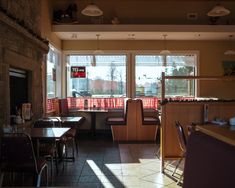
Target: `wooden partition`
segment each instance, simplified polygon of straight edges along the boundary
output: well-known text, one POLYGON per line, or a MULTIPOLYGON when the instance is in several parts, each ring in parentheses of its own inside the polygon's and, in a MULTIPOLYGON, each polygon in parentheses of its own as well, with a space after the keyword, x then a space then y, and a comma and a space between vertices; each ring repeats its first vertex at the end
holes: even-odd
POLYGON ((124 125, 111 125, 112 134, 114 142, 115 141, 122 141, 135 140, 136 136, 136 128, 135 130, 136 124, 136 105, 134 100, 130 99, 128 99, 127 102, 127 108, 128 108, 126 113, 126 124, 124 125))
POLYGON ((140 100, 135 100, 129 99, 128 101, 128 105, 127 116, 126 125, 111 125, 112 132, 114 141, 155 141, 156 139, 156 135, 158 127, 158 125, 154 124, 147 125, 143 125, 142 117, 143 113, 141 109, 140 100))
POLYGON ((143 108, 141 105, 141 100, 136 100, 136 130, 137 132, 136 139, 140 141, 154 141, 156 140, 156 136, 158 128, 159 125, 155 123, 146 125, 143 124, 144 113, 143 108))
MULTIPOLYGON (((235 102, 211 101, 201 101, 185 102, 187 101, 177 102, 172 101, 163 105, 162 108, 161 124, 162 128, 161 135, 161 140, 162 156, 163 164, 165 159, 170 159, 179 158, 182 154, 178 143, 177 134, 175 126, 175 121, 179 121, 184 127, 187 131, 187 125, 190 125, 191 123, 202 124, 204 123, 204 119, 208 119, 208 121, 212 121, 215 118, 221 118, 227 121, 231 118, 235 116, 235 102), (204 108, 206 104, 208 107, 208 118, 205 118, 204 113, 204 108)), ((187 132, 186 133, 187 136, 187 132)))

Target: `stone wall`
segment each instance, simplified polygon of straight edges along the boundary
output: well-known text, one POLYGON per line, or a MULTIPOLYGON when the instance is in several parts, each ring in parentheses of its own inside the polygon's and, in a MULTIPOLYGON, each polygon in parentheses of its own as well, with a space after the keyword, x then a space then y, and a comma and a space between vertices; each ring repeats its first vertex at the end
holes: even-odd
POLYGON ((19 21, 27 27, 34 31, 35 33, 40 34, 40 22, 41 4, 41 0, 0 0, 0 6, 7 11, 7 14, 10 14, 19 21))
MULTIPOLYGON (((43 91, 42 87, 43 83, 42 72, 42 63, 45 63, 44 56, 48 51, 48 44, 46 43, 36 36, 25 27, 5 12, 1 10, 0 15, 0 127, 6 125, 10 123, 10 100, 9 77, 9 69, 10 67, 26 70, 29 74, 29 101, 32 105, 32 111, 35 119, 42 116, 43 110, 43 91)), ((32 29, 38 30, 41 27, 39 22, 29 25, 36 20, 40 20, 40 14, 32 16, 32 14, 37 13, 38 7, 36 4, 37 0, 22 0, 16 1, 12 0, 10 1, 1 1, 1 5, 7 6, 13 15, 17 15, 18 11, 22 13, 18 15, 22 18, 25 19, 25 23, 29 24, 28 27, 32 26, 32 29), (23 8, 27 1, 30 4, 23 8), (31 12, 36 11, 33 13, 31 12)))

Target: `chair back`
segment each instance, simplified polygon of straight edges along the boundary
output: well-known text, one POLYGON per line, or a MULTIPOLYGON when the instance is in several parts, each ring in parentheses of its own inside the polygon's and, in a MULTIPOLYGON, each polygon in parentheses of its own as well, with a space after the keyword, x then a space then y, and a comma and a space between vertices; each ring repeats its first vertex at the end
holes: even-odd
POLYGON ((137 103, 138 117, 139 115, 140 121, 141 121, 143 125, 160 125, 159 115, 157 110, 151 109, 151 113, 149 108, 149 112, 145 114, 144 107, 143 108, 143 103, 142 99, 136 99, 137 103))
POLYGON ((137 99, 140 104, 141 115, 142 123, 143 125, 144 121, 144 112, 143 103, 141 99, 137 99))
POLYGON ((59 99, 59 115, 62 116, 68 116, 69 114, 68 101, 65 97, 64 99, 59 99))
POLYGON ((36 120, 34 124, 34 127, 37 128, 46 128, 55 127, 55 123, 54 123, 53 119, 46 118, 42 118, 37 120, 36 120))
POLYGON ((177 132, 178 139, 181 150, 185 153, 186 151, 186 138, 183 127, 182 126, 180 123, 181 122, 176 122, 175 124, 177 132))
POLYGON ((123 113, 125 114, 123 114, 125 122, 127 122, 127 120, 128 108, 130 101, 131 103, 132 99, 126 98, 124 101, 124 109, 123 113))
MULTIPOLYGON (((62 122, 60 118, 61 117, 48 117, 50 118, 46 118, 53 121, 55 127, 62 127, 62 122)), ((44 119, 45 119, 45 118, 44 117, 44 119)))
POLYGON ((0 154, 1 158, 0 157, 1 163, 1 170, 4 171, 19 171, 38 172, 35 155, 33 148, 32 142, 30 136, 24 133, 4 133, 2 138, 1 145, 1 150, 0 154))

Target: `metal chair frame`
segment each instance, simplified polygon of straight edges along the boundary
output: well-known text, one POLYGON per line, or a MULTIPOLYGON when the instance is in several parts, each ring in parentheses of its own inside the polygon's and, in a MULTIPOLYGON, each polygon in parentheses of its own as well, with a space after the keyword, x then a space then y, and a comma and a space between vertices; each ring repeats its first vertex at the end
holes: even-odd
POLYGON ((36 176, 36 182, 35 186, 40 187, 41 180, 41 176, 44 169, 46 169, 46 185, 48 185, 48 170, 47 166, 46 161, 41 161, 43 165, 39 169, 38 164, 38 159, 36 159, 31 138, 30 136, 24 133, 4 133, 2 138, 1 139, 1 153, 0 151, 1 160, 0 173, 1 171, 0 182, 0 186, 1 188, 4 177, 4 172, 33 172, 36 176), (18 151, 19 147, 21 150, 21 152, 18 151))
MULTIPOLYGON (((172 176, 174 176, 178 168, 182 161, 185 157, 186 153, 186 148, 187 142, 184 130, 182 126, 178 120, 177 122, 175 122, 176 129, 177 131, 178 139, 180 147, 181 151, 182 149, 183 154, 182 156, 177 163, 174 171, 172 174, 172 176)), ((179 180, 178 180, 177 184, 179 184, 182 179, 183 175, 183 172, 180 176, 179 180)))

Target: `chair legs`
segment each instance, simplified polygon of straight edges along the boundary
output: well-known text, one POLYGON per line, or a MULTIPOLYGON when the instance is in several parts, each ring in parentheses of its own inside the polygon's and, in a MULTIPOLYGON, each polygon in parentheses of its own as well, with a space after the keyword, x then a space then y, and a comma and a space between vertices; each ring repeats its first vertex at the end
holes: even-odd
POLYGON ((42 172, 45 167, 46 175, 46 186, 48 186, 48 168, 46 164, 37 175, 36 183, 36 187, 40 187, 41 181, 42 172))
POLYGON ((2 187, 3 180, 4 176, 4 173, 2 172, 0 172, 0 187, 2 187))
MULTIPOLYGON (((36 183, 36 187, 40 187, 41 181, 41 177, 43 169, 45 168, 46 173, 45 177, 46 175, 46 186, 48 186, 48 168, 46 164, 41 170, 36 176, 38 176, 36 178, 36 182, 34 181, 36 183)), ((4 172, 1 172, 0 175, 0 187, 2 187, 2 185, 4 177, 4 172)))
POLYGON ((156 155, 157 158, 160 159, 160 147, 159 147, 155 155, 156 155))
POLYGON ((69 161, 69 159, 73 161, 75 160, 75 148, 76 150, 76 154, 78 154, 78 151, 76 138, 72 137, 68 137, 66 145, 66 150, 65 148, 66 153, 65 151, 66 155, 66 159, 68 159, 69 161), (72 145, 72 156, 70 157, 68 157, 68 147, 69 143, 68 142, 70 141, 72 145))
POLYGON ((178 181, 177 180, 177 185, 179 185, 183 177, 183 174, 185 173, 182 173, 178 181))
POLYGON ((181 163, 183 159, 184 158, 180 158, 180 159, 177 164, 173 173, 172 174, 173 177, 174 175, 176 172, 176 171, 181 163))

